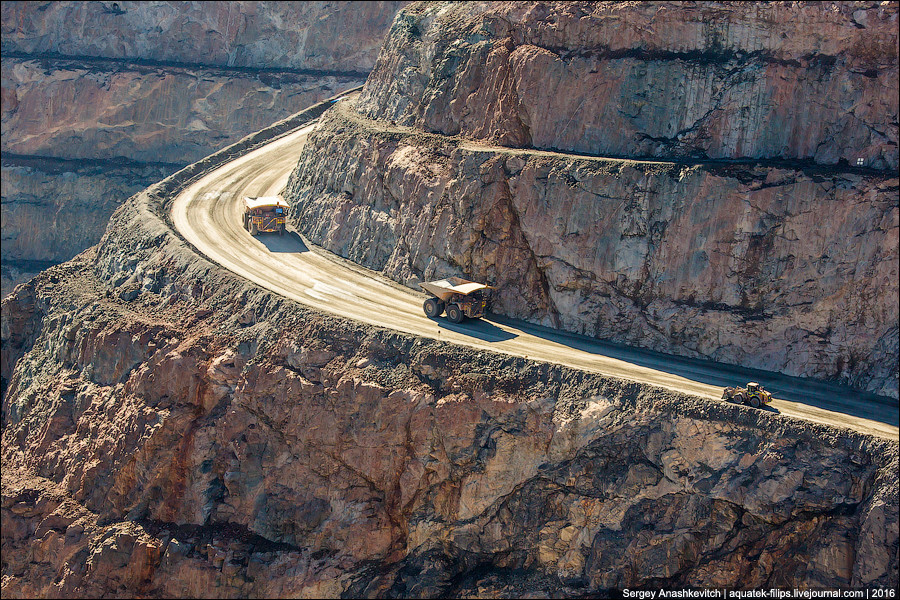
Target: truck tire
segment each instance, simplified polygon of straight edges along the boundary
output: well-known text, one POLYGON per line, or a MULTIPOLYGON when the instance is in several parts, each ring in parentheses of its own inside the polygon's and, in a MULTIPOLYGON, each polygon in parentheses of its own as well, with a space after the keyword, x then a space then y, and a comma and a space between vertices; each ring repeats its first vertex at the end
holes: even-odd
POLYGON ((248 215, 244 214, 242 218, 243 226, 245 230, 249 231, 249 220, 248 215))
POLYGON ((736 403, 741 404, 745 404, 746 402, 746 397, 744 393, 743 392, 739 392, 733 396, 733 401, 736 403))
POLYGON ((456 304, 450 304, 446 309, 447 316, 450 321, 457 324, 462 322, 464 318, 464 315, 460 307, 456 304))
POLYGON ((749 397, 749 405, 754 408, 760 408, 761 404, 760 400, 758 396, 758 395, 755 394, 749 397))
POLYGON ((285 225, 286 224, 282 223, 279 228, 279 235, 282 236, 284 235, 285 231, 285 225))
POLYGON ((258 234, 258 230, 257 226, 255 222, 251 221, 250 228, 250 232, 252 236, 256 236, 258 234))
POLYGON ((437 299, 433 298, 429 298, 424 301, 423 308, 425 314, 430 318, 438 317, 441 313, 441 307, 437 299))

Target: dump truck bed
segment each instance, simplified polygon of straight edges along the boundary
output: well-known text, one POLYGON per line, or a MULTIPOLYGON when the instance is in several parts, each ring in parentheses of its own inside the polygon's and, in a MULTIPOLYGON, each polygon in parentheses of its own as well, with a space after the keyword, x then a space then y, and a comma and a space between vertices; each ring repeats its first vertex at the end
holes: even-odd
POLYGON ((246 209, 250 210, 267 207, 272 207, 289 208, 289 204, 284 199, 279 196, 269 196, 267 197, 244 197, 244 201, 246 209))
POLYGON ((489 288, 487 285, 467 280, 457 277, 451 277, 441 280, 429 282, 423 282, 419 284, 423 289, 442 300, 447 302, 455 294, 468 295, 476 291, 489 288))

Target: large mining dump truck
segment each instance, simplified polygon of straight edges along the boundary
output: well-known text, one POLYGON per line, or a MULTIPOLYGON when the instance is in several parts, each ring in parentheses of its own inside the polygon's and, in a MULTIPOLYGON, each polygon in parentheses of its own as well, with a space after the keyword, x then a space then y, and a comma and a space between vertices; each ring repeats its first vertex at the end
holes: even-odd
POLYGON ((283 236, 285 229, 285 214, 290 205, 280 196, 271 196, 269 197, 244 197, 243 227, 254 236, 261 232, 276 232, 283 236))
POLYGON ((478 318, 483 316, 487 305, 486 290, 491 289, 490 286, 457 277, 450 277, 437 281, 419 283, 424 290, 433 296, 425 300, 423 307, 426 316, 431 318, 439 316, 446 310, 447 318, 454 323, 460 323, 466 318, 478 318))

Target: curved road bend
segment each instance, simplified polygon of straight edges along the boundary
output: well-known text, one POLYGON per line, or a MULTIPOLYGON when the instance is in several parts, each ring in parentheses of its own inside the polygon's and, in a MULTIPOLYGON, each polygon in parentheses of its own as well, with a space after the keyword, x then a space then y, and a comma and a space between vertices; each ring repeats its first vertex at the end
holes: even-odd
POLYGON ((836 386, 705 361, 686 359, 602 342, 587 337, 568 334, 509 319, 492 318, 455 325, 443 318, 428 319, 421 310, 425 295, 405 288, 374 272, 307 243, 297 234, 252 236, 241 226, 242 197, 280 194, 298 160, 299 152, 314 123, 276 140, 213 171, 184 190, 173 202, 172 217, 176 229, 207 257, 227 269, 274 292, 318 309, 378 326, 486 350, 560 364, 592 372, 650 384, 706 398, 720 399, 723 387, 757 380, 775 395, 772 408, 784 414, 898 440, 898 402, 836 386))

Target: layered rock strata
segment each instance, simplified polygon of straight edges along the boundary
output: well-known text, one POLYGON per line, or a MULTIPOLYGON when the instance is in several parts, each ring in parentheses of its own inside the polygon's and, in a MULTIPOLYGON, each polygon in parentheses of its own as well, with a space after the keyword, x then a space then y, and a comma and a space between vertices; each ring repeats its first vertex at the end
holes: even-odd
MULTIPOLYGON (((2 384, 2 591, 4 597, 115 596, 584 597, 635 587, 798 588, 896 588, 899 582, 898 444, 749 408, 712 402, 542 363, 466 349, 322 315, 241 280, 194 253, 167 222, 167 205, 179 189, 219 164, 322 113, 324 104, 176 173, 120 207, 99 246, 46 271, 3 301, 0 356, 2 384)), ((399 144, 405 136, 389 132, 375 136, 399 144)), ((443 140, 405 154, 428 147, 441 157, 443 140)))
POLYGON ((40 4, 9 1, 2 5, 2 51, 63 56, 83 56, 212 66, 295 69, 365 73, 371 70, 383 41, 384 33, 405 1, 331 2, 269 2, 247 1, 200 3, 155 1, 145 2, 57 2, 40 4))
POLYGON ((195 255, 166 223, 166 204, 175 191, 217 162, 215 157, 140 193, 117 211, 100 245, 20 286, 3 304, 3 596, 325 596, 384 597, 595 595, 637 586, 809 588, 896 586, 898 559, 898 444, 735 405, 716 403, 525 359, 480 352, 326 316, 266 292, 195 255))
POLYGON ((4 57, 3 64, 4 96, 3 115, 4 135, 3 152, 25 155, 107 160, 122 157, 138 162, 167 162, 182 166, 196 161, 246 135, 342 91, 362 85, 364 74, 321 73, 309 74, 234 71, 199 68, 145 66, 138 63, 113 61, 40 60, 4 57))
POLYGON ((898 231, 896 6, 877 3, 825 4, 524 3, 415 3, 400 13, 355 107, 343 106, 310 140, 289 186, 295 225, 315 242, 413 287, 424 278, 458 275, 496 285, 493 310, 505 315, 656 350, 843 383, 885 396, 898 397, 898 231))
POLYGON ((778 158, 808 160, 825 164, 846 163, 896 171, 898 167, 898 5, 880 2, 817 3, 689 3, 551 2, 470 3, 430 2, 408 6, 396 20, 360 100, 361 113, 430 131, 488 140, 505 145, 557 149, 620 157, 778 158))
POLYGON ((112 212, 124 199, 220 147, 332 95, 362 84, 364 77, 358 74, 251 73, 210 69, 149 66, 111 61, 37 60, 3 57, 3 237, 2 258, 4 270, 2 290, 4 296, 17 284, 35 275, 30 265, 58 264, 99 241, 112 212))

